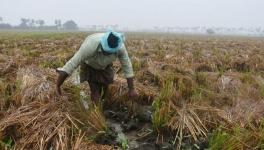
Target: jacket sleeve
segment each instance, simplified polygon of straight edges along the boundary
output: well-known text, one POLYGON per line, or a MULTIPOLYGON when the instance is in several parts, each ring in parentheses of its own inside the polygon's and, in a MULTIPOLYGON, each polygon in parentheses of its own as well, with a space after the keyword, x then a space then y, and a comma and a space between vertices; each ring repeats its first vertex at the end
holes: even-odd
POLYGON ((95 50, 93 50, 93 47, 92 49, 94 42, 93 44, 93 40, 88 37, 87 37, 79 49, 69 61, 67 62, 66 63, 62 68, 58 68, 58 70, 64 71, 69 75, 71 75, 74 70, 84 61, 87 57, 92 56, 95 50))
POLYGON ((130 78, 134 76, 134 74, 132 64, 127 52, 125 45, 123 45, 118 54, 118 57, 122 67, 123 72, 126 78, 130 78))

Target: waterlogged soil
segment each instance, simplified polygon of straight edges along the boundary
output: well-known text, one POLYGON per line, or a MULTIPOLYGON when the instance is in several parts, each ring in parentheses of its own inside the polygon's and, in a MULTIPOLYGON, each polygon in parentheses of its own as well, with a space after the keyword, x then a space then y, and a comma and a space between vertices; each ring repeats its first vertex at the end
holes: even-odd
POLYGON ((104 144, 117 145, 123 148, 129 149, 132 150, 151 150, 156 149, 169 150, 173 150, 174 148, 175 147, 171 144, 167 143, 160 144, 156 144, 156 142, 157 134, 153 131, 151 121, 151 115, 152 111, 150 106, 147 106, 137 105, 137 107, 142 107, 138 109, 145 110, 135 115, 131 115, 126 107, 119 106, 119 107, 106 108, 104 111, 104 114, 107 119, 107 121, 111 135, 106 135, 111 137, 112 138, 104 137, 103 137, 99 140, 96 142, 109 142, 107 143, 102 143, 104 144))
MULTIPOLYGON (((136 109, 132 111, 126 106, 121 105, 116 103, 111 105, 108 103, 104 103, 103 108, 103 113, 105 118, 106 118, 108 129, 107 133, 103 134, 95 139, 96 144, 113 145, 118 149, 123 148, 121 149, 136 150, 175 150, 177 146, 172 143, 175 139, 171 133, 168 133, 162 136, 162 142, 157 140, 158 135, 153 128, 151 120, 152 120, 152 112, 154 111, 151 104, 142 104, 133 102, 133 104, 136 109)), ((193 150, 204 149, 208 147, 208 142, 204 141, 199 143, 191 143, 187 140, 182 143, 181 149, 186 150, 193 150)), ((85 91, 81 91, 81 100, 85 108, 89 110, 89 104, 91 104, 89 96, 85 91)), ((77 85, 80 84, 78 74, 78 72, 74 72, 72 76, 72 82, 77 85)), ((185 138, 188 139, 188 137, 185 138)))
MULTIPOLYGON (((97 138, 96 141, 99 144, 104 144, 115 145, 124 149, 135 150, 174 150, 177 146, 172 144, 174 137, 169 134, 163 136, 163 141, 158 144, 157 140, 158 134, 153 130, 151 120, 152 110, 151 106, 148 106, 137 104, 137 109, 142 111, 136 113, 136 115, 131 115, 128 110, 125 106, 111 106, 104 109, 104 114, 106 118, 109 129, 108 133, 104 134, 104 135, 97 138)), ((183 143, 181 150, 182 149, 189 150, 204 149, 209 145, 206 141, 205 142, 193 144, 189 143, 183 143)))

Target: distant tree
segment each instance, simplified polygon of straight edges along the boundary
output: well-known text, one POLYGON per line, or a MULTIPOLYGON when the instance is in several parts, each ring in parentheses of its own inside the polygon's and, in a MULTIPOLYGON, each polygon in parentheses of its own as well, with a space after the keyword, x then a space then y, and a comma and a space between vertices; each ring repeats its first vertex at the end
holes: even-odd
POLYGON ((68 30, 78 30, 78 25, 72 20, 68 20, 70 21, 66 21, 63 25, 63 29, 68 30))
POLYGON ((258 33, 262 32, 261 31, 261 27, 259 27, 254 30, 258 33))
POLYGON ((61 20, 57 19, 55 20, 55 24, 58 30, 59 29, 60 29, 62 25, 61 24, 61 20))
POLYGON ((43 20, 37 20, 36 19, 35 24, 38 24, 39 27, 43 27, 45 23, 45 21, 43 20))
POLYGON ((25 29, 29 27, 29 25, 28 24, 30 20, 25 18, 21 18, 21 22, 19 26, 19 28, 25 29))
POLYGON ((39 20, 35 20, 35 24, 39 26, 41 26, 39 24, 39 20))
POLYGON ((0 17, 0 23, 4 22, 3 21, 3 19, 4 18, 0 17))
POLYGON ((44 20, 38 20, 38 24, 42 27, 44 26, 45 22, 44 20))
POLYGON ((31 27, 34 27, 35 23, 35 20, 33 19, 31 19, 29 23, 30 28, 31 27))
POLYGON ((215 32, 213 29, 208 29, 206 30, 207 34, 211 35, 216 33, 215 32))

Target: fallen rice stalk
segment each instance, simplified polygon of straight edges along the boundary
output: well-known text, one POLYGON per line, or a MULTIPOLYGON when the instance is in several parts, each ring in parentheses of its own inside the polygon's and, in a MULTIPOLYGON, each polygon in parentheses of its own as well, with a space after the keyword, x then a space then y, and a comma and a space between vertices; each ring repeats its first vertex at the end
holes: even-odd
MULTIPOLYGON (((53 82, 49 82, 47 76, 54 75, 54 73, 47 73, 47 70, 43 71, 35 67, 31 67, 18 70, 18 79, 20 82, 17 93, 15 96, 17 107, 9 110, 0 121, 0 132, 4 136, 0 138, 12 137, 14 144, 14 149, 79 149, 77 146, 86 145, 83 136, 88 136, 86 130, 82 130, 92 126, 94 129, 102 131, 106 129, 105 121, 98 109, 92 110, 89 112, 80 112, 86 109, 76 109, 79 103, 77 99, 71 99, 77 97, 72 93, 65 93, 65 96, 58 96, 55 92, 55 86, 53 82), (79 132, 79 134, 74 134, 75 130, 79 132), (13 128, 11 133, 8 128, 13 128)), ((89 132, 90 136, 97 134, 97 132, 89 132)), ((89 142, 91 146, 93 144, 89 142)))

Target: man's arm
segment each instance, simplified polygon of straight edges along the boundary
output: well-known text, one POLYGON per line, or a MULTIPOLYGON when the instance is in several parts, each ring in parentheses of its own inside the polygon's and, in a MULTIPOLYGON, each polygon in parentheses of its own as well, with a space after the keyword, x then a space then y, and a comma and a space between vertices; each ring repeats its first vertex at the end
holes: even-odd
POLYGON ((57 93, 60 95, 61 95, 61 88, 60 88, 63 83, 68 76, 69 76, 66 72, 58 70, 55 71, 58 73, 58 76, 56 84, 57 93))
POLYGON ((68 76, 70 76, 75 69, 84 61, 87 57, 92 56, 92 55, 94 51, 92 47, 94 43, 91 43, 91 41, 88 36, 83 43, 80 48, 70 60, 61 68, 56 69, 56 71, 58 74, 57 82, 56 85, 58 94, 61 95, 61 86, 68 76))
POLYGON ((134 85, 133 78, 127 78, 127 82, 129 90, 128 94, 130 98, 131 97, 136 97, 137 96, 136 89, 135 91, 134 85))
POLYGON ((129 89, 128 94, 130 97, 134 97, 138 95, 137 94, 134 87, 134 83, 133 81, 134 75, 131 61, 129 57, 126 49, 125 46, 123 46, 118 55, 118 57, 122 66, 122 69, 125 76, 127 80, 128 88, 129 89))
POLYGON ((61 68, 56 69, 62 71, 63 71, 67 73, 69 75, 71 75, 74 70, 88 57, 93 55, 94 51, 95 51, 93 47, 94 44, 90 38, 89 36, 83 43, 79 49, 70 60, 66 62, 66 64, 61 68))

